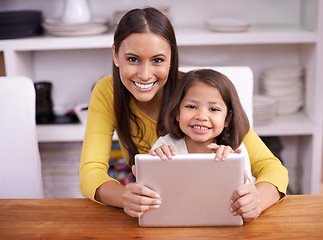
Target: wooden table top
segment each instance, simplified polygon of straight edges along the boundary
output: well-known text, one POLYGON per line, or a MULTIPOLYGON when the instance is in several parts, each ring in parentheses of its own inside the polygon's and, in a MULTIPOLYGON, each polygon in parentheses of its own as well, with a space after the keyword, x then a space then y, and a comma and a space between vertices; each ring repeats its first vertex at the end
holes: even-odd
POLYGON ((194 239, 290 239, 323 239, 323 195, 289 195, 287 198, 268 209, 257 219, 250 223, 246 223, 240 227, 204 227, 182 228, 149 228, 139 227, 137 219, 129 217, 120 209, 97 204, 87 199, 16 199, 12 200, 0 199, 0 239, 114 239, 152 239, 154 240, 165 239, 169 240, 174 239, 178 240, 183 239, 187 240, 194 239))

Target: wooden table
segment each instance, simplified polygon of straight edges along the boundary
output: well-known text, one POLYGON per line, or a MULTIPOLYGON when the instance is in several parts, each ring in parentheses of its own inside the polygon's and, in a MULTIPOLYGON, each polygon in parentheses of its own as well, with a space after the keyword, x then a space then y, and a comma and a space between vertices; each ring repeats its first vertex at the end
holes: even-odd
POLYGON ((87 199, 20 199, 10 200, 0 199, 0 239, 121 239, 151 239, 155 240, 164 239, 188 240, 193 239, 286 239, 323 239, 323 195, 291 195, 281 202, 267 210, 257 219, 250 223, 246 223, 240 227, 206 227, 184 228, 147 228, 139 227, 136 219, 130 217, 124 213, 122 209, 99 205, 87 199))

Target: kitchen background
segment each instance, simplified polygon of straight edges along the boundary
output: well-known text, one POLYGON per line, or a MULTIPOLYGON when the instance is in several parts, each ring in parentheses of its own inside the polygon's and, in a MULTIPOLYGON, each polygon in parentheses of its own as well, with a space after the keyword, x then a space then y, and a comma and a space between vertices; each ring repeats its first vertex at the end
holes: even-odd
MULTIPOLYGON (((180 64, 198 66, 250 66, 254 75, 254 129, 281 159, 289 171, 290 177, 289 193, 319 193, 322 173, 322 107, 323 71, 321 67, 323 60, 323 2, 316 0, 245 0, 241 1, 199 0, 181 0, 173 1, 141 0, 137 1, 123 0, 0 0, 0 11, 29 10, 40 10, 43 16, 42 25, 45 30, 43 35, 32 37, 0 40, 0 75, 26 75, 36 83, 47 81, 51 83, 51 97, 57 122, 39 122, 37 129, 42 162, 43 176, 46 197, 81 197, 78 186, 78 166, 87 112, 83 110, 89 100, 92 88, 98 79, 112 72, 112 61, 111 50, 113 31, 115 25, 125 11, 135 7, 154 6, 169 16, 175 29, 179 47, 180 64), (87 3, 91 18, 86 24, 62 23, 67 2, 80 2, 87 3), (292 82, 286 86, 287 78, 292 82)), ((114 155, 116 166, 112 172, 126 184, 129 176, 124 167, 117 143, 114 147, 114 155)))

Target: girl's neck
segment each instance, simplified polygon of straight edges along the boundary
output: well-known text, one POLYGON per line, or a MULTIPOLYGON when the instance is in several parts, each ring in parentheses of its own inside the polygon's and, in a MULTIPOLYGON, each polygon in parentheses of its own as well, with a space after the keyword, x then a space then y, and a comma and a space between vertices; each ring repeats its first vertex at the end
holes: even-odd
POLYGON ((207 148, 207 144, 208 145, 215 142, 214 138, 206 142, 197 142, 193 141, 186 136, 185 137, 185 141, 188 153, 212 153, 213 151, 207 148))

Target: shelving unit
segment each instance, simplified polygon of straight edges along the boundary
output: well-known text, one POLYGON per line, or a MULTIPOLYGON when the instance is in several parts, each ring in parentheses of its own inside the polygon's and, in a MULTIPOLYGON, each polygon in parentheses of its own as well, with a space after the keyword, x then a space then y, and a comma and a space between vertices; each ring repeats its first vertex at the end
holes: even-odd
MULTIPOLYGON (((319 193, 320 189, 321 175, 323 109, 321 105, 323 98, 321 92, 323 88, 323 70, 320 65, 323 61, 323 2, 316 0, 302 0, 273 2, 268 0, 225 1, 206 0, 198 1, 192 0, 189 5, 185 0, 173 1, 150 1, 140 0, 137 5, 169 5, 171 9, 171 19, 175 29, 179 50, 180 64, 184 65, 227 66, 250 66, 254 73, 256 94, 258 87, 258 79, 261 71, 269 67, 302 65, 306 70, 305 82, 306 96, 306 103, 302 110, 293 115, 279 116, 269 125, 253 127, 260 136, 277 136, 281 137, 284 147, 282 155, 290 174, 291 182, 294 186, 295 192, 304 193, 319 193), (224 17, 237 17, 248 21, 253 25, 248 32, 236 33, 218 33, 207 30, 204 25, 204 20, 213 16, 224 17), (244 11, 233 10, 245 6, 244 11), (183 5, 188 6, 184 12, 183 5), (230 6, 237 5, 234 9, 230 6)), ((112 59, 111 48, 113 41, 113 32, 102 35, 83 37, 67 37, 61 38, 48 36, 11 40, 0 40, 0 48, 5 66, 5 71, 8 76, 23 75, 30 77, 35 81, 48 80, 53 81, 53 103, 60 101, 77 104, 89 101, 92 86, 99 78, 112 73, 112 59)), ((82 141, 85 128, 81 123, 76 125, 58 125, 38 126, 39 141, 46 142, 82 141)), ((118 5, 111 8, 108 1, 98 1, 94 0, 89 3, 97 14, 101 15, 104 8, 109 9, 111 15, 118 5)), ((17 9, 19 4, 27 4, 18 0, 14 0, 7 4, 7 8, 17 9)), ((45 14, 50 17, 50 12, 43 2, 39 0, 36 8, 43 8, 45 14)), ((118 3, 120 8, 124 8, 129 2, 123 0, 118 3)), ((63 4, 57 0, 50 4, 63 4)))

